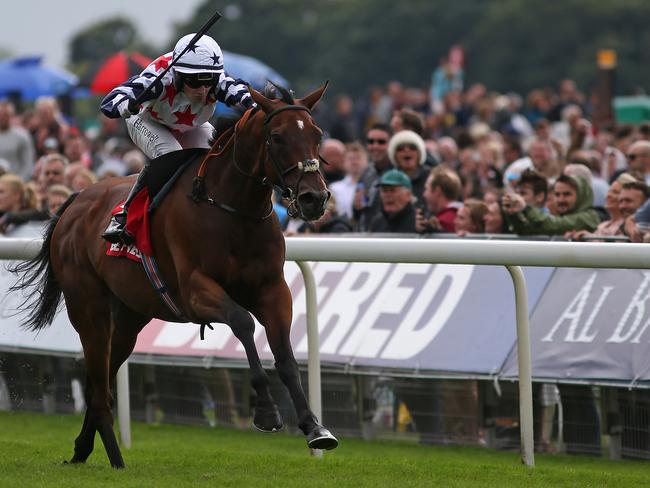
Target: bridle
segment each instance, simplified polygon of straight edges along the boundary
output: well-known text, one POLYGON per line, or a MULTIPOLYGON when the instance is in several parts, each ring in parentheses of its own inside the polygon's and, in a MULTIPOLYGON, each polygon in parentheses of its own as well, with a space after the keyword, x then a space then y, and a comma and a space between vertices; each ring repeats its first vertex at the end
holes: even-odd
POLYGON ((263 186, 268 186, 280 193, 283 198, 288 200, 289 204, 287 208, 288 215, 293 218, 298 215, 297 198, 302 180, 306 173, 319 172, 320 164, 319 159, 308 159, 300 161, 295 164, 283 169, 273 154, 272 148, 273 142, 270 131, 269 122, 277 115, 282 112, 289 110, 306 111, 311 117, 311 110, 305 106, 292 104, 280 107, 274 110, 265 116, 263 123, 266 132, 265 143, 266 152, 279 180, 279 185, 274 183, 268 176, 260 177, 246 172, 239 165, 236 158, 236 142, 237 132, 235 128, 233 154, 233 164, 240 173, 256 181, 263 186), (285 176, 296 169, 301 172, 294 189, 286 183, 285 176))
POLYGON ((235 125, 231 139, 216 152, 210 151, 203 160, 197 176, 194 180, 193 187, 190 197, 196 202, 204 200, 210 204, 228 212, 256 220, 265 220, 273 214, 273 205, 265 216, 259 217, 246 214, 228 205, 216 201, 205 194, 204 180, 205 166, 211 156, 219 156, 223 154, 232 141, 233 146, 232 153, 232 161, 235 168, 244 176, 255 181, 262 186, 268 187, 279 192, 283 198, 289 200, 287 211, 288 215, 293 218, 299 214, 297 200, 300 185, 305 174, 315 172, 320 172, 320 160, 326 162, 320 155, 318 159, 302 160, 291 166, 283 169, 278 161, 274 156, 272 151, 273 143, 268 123, 279 113, 289 110, 304 111, 311 115, 311 109, 301 105, 290 104, 277 108, 265 116, 263 124, 265 128, 265 147, 267 156, 271 163, 279 180, 279 184, 274 183, 268 176, 260 177, 243 170, 237 160, 237 137, 240 128, 244 126, 256 109, 252 108, 247 111, 235 125), (294 188, 289 187, 285 179, 286 175, 296 169, 302 172, 294 188))

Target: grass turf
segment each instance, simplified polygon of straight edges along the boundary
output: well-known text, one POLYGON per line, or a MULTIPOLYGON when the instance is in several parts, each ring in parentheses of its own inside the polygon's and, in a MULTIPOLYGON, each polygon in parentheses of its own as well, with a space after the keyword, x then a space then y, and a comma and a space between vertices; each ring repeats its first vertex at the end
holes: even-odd
POLYGON ((480 448, 423 446, 398 442, 365 442, 353 439, 342 439, 338 449, 326 453, 323 459, 310 458, 303 437, 286 434, 264 434, 248 431, 167 425, 155 426, 133 423, 133 448, 122 451, 127 467, 124 471, 111 469, 100 438, 96 435, 95 450, 85 465, 63 465, 62 460, 71 458, 74 440, 80 429, 83 418, 76 416, 47 416, 38 414, 1 412, 0 417, 0 487, 75 487, 81 486, 160 487, 209 486, 230 487, 352 486, 356 488, 393 486, 492 487, 635 487, 650 486, 650 465, 646 462, 616 461, 572 456, 536 455, 536 468, 530 469, 520 465, 518 453, 502 452, 480 448))

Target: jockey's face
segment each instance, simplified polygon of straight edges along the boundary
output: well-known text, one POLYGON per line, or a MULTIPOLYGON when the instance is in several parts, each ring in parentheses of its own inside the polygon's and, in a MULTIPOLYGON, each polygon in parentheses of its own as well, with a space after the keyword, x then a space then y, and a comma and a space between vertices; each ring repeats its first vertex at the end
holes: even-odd
POLYGON ((206 102, 207 96, 211 89, 216 85, 218 78, 215 73, 195 73, 191 74, 182 74, 183 84, 183 91, 192 102, 206 102))
POLYGON ((207 99, 207 96, 211 88, 207 86, 201 86, 197 88, 193 88, 184 84, 183 91, 188 98, 193 103, 201 102, 205 103, 207 99))

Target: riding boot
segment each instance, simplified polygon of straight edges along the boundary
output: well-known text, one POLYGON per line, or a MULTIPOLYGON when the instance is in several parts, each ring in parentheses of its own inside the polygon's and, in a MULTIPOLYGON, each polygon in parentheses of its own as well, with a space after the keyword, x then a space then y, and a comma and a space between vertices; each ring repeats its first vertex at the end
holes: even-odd
POLYGON ((150 166, 147 163, 141 171, 125 202, 122 210, 112 216, 110 223, 102 235, 104 239, 111 243, 123 243, 130 246, 136 239, 126 229, 127 217, 128 209, 132 201, 135 197, 146 185, 146 177, 150 166))

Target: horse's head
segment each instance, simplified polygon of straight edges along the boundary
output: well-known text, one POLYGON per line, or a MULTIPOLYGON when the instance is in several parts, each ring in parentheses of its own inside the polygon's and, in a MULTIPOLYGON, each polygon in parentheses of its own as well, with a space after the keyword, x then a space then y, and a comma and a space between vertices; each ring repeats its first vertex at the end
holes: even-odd
POLYGON ((325 211, 330 194, 319 169, 320 162, 319 149, 323 133, 311 116, 311 110, 321 98, 327 86, 327 83, 302 99, 295 100, 288 89, 275 85, 282 97, 278 99, 271 99, 250 87, 251 96, 264 113, 265 155, 265 178, 282 191, 282 196, 290 201, 288 211, 291 216, 297 216, 305 220, 315 220, 321 217, 325 211))

